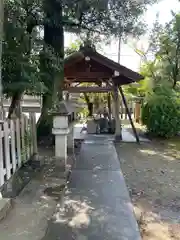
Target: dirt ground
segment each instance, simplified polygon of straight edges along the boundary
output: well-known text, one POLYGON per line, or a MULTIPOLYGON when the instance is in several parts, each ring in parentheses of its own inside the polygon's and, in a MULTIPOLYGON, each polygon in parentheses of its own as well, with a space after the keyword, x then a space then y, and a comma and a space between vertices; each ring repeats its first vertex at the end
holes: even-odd
POLYGON ((149 143, 142 143, 140 146, 135 143, 122 143, 116 146, 117 151, 120 159, 121 166, 134 206, 136 216, 140 227, 143 240, 180 240, 180 138, 166 141, 155 140, 149 143))

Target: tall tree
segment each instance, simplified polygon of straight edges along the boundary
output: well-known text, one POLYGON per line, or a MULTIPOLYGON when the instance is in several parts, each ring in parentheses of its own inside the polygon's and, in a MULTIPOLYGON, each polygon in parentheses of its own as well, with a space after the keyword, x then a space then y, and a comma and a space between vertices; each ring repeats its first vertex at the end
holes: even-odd
POLYGON ((143 24, 140 21, 140 17, 146 9, 147 5, 156 2, 156 0, 146 0, 138 2, 129 0, 103 0, 97 1, 93 0, 66 0, 62 1, 56 0, 44 0, 43 5, 44 15, 44 19, 43 23, 44 27, 44 40, 45 42, 44 51, 41 56, 42 70, 47 73, 47 79, 44 78, 45 84, 49 90, 43 95, 43 108, 42 114, 38 123, 39 132, 47 134, 43 126, 47 126, 50 132, 51 127, 48 123, 47 111, 53 106, 55 106, 54 101, 56 102, 60 99, 60 95, 52 89, 59 91, 63 81, 64 40, 64 31, 77 32, 86 32, 89 34, 94 33, 107 36, 111 35, 118 36, 122 30, 125 36, 130 34, 139 35, 142 31, 143 24), (56 60, 55 63, 49 55, 54 55, 56 60))
POLYGON ((42 95, 43 103, 41 115, 38 122, 38 136, 46 136, 51 133, 52 125, 52 117, 47 113, 51 110, 56 110, 58 106, 58 102, 62 99, 61 93, 62 94, 60 90, 63 83, 64 75, 64 35, 63 12, 63 8, 62 1, 52 0, 44 0, 43 7, 44 15, 44 19, 43 23, 44 27, 44 43, 43 50, 40 55, 41 68, 41 72, 46 74, 42 74, 44 83, 48 90, 42 95))
POLYGON ((163 62, 164 66, 164 75, 168 77, 169 81, 172 81, 173 88, 175 88, 179 80, 180 74, 180 14, 174 15, 173 13, 173 20, 165 26, 165 31, 161 33, 160 37, 159 38, 159 50, 157 53, 157 57, 163 62))
POLYGON ((155 90, 159 85, 169 88, 179 89, 179 84, 178 84, 180 76, 180 15, 178 14, 172 13, 172 20, 168 22, 164 25, 160 24, 158 18, 155 22, 153 28, 150 33, 149 45, 146 51, 145 50, 134 47, 136 53, 140 56, 142 61, 141 70, 142 75, 145 76, 145 80, 140 82, 139 86, 136 86, 133 84, 126 87, 126 91, 136 96, 144 97, 149 93, 155 90), (151 57, 151 61, 148 57, 150 53, 151 57))
POLYGON ((155 81, 159 82, 159 81, 170 84, 174 89, 179 81, 180 73, 180 18, 180 14, 178 14, 172 13, 172 20, 169 22, 165 24, 165 26, 161 25, 158 21, 155 22, 153 30, 150 39, 149 51, 154 55, 154 60, 149 62, 149 66, 151 62, 152 70, 152 75, 155 81))
POLYGON ((111 35, 116 36, 123 32, 125 36, 132 34, 138 35, 142 33, 143 25, 140 21, 140 17, 145 10, 147 5, 155 2, 158 0, 144 0, 139 2, 128 0, 102 0, 98 1, 92 0, 12 0, 5 1, 7 9, 6 16, 6 40, 4 45, 5 53, 3 85, 6 92, 11 94, 14 103, 13 108, 19 100, 23 91, 29 91, 29 85, 33 83, 28 79, 32 78, 30 72, 37 75, 36 80, 40 76, 46 90, 43 94, 43 103, 42 114, 39 122, 39 126, 48 125, 46 119, 48 119, 47 114, 49 110, 56 107, 61 97, 60 89, 63 83, 64 74, 64 31, 89 34, 90 38, 94 32, 98 36, 107 36, 111 35), (32 41, 34 30, 38 30, 41 34, 41 26, 44 31, 44 40, 43 49, 33 50, 32 41), (40 75, 37 65, 37 61, 32 67, 32 53, 40 53, 40 75), (14 60, 16 55, 18 61, 10 61, 12 67, 11 72, 6 60, 9 59, 14 60), (17 84, 21 83, 21 88, 17 89, 17 84), (32 69, 28 69, 30 65, 32 69))
POLYGON ((0 119, 2 119, 3 115, 2 117, 3 112, 2 97, 3 97, 2 94, 2 50, 3 34, 3 30, 4 14, 4 1, 2 0, 0 0, 0 119))
POLYGON ((24 0, 18 1, 11 1, 7 0, 5 3, 5 7, 4 9, 5 13, 4 24, 4 34, 3 51, 2 58, 3 64, 2 75, 3 93, 7 96, 13 98, 9 110, 9 119, 19 103, 22 95, 25 91, 29 91, 28 92, 37 90, 40 91, 42 84, 38 82, 38 67, 37 61, 38 51, 36 39, 37 37, 37 29, 31 27, 33 21, 32 14, 32 9, 36 7, 35 1, 31 1, 31 4, 24 0))

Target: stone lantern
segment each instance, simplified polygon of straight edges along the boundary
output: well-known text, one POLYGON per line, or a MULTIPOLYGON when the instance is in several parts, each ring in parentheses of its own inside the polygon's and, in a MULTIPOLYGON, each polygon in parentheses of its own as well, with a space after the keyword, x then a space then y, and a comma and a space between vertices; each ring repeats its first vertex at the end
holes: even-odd
POLYGON ((57 111, 53 113, 53 127, 52 132, 55 136, 55 157, 57 161, 58 165, 62 166, 62 167, 64 171, 66 170, 67 162, 67 137, 69 132, 68 123, 68 117, 69 113, 66 105, 64 101, 61 101, 59 105, 57 111))

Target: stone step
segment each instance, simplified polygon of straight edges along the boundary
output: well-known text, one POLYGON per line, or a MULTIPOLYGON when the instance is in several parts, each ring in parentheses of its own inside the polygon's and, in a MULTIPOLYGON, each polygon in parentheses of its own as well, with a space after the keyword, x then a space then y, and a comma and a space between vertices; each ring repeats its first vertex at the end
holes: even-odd
POLYGON ((0 221, 1 221, 5 218, 6 218, 7 215, 12 207, 12 200, 9 198, 1 198, 0 201, 0 221))

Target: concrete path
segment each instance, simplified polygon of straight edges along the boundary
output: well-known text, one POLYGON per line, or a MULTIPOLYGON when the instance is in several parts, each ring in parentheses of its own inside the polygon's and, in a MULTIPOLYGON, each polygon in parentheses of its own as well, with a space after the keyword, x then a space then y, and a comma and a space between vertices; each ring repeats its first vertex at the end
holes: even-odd
POLYGON ((42 240, 141 240, 140 235, 133 211, 129 196, 121 170, 115 148, 111 140, 104 136, 102 137, 88 136, 83 144, 75 166, 72 171, 71 179, 66 192, 63 206, 57 206, 56 210, 49 224, 46 234, 42 240))
MULTIPOLYGON (((87 132, 85 131, 81 132, 81 131, 83 127, 87 127, 87 124, 85 124, 77 123, 76 125, 75 123, 74 130, 74 138, 77 139, 85 139, 87 136, 87 132)), ((123 127, 122 128, 122 141, 125 142, 136 142, 136 139, 134 135, 127 129, 123 127)), ((150 141, 146 138, 141 137, 139 136, 140 141, 143 142, 148 142, 150 141)), ((102 134, 98 135, 96 136, 102 136, 100 135, 102 134)))
POLYGON ((65 180, 56 165, 48 159, 48 162, 43 170, 44 171, 39 172, 35 178, 29 182, 29 183, 23 190, 18 197, 13 200, 14 204, 12 209, 9 213, 5 219, 0 222, 0 240, 38 240, 42 239, 45 234, 46 230, 48 226, 48 221, 53 214, 57 204, 60 200, 62 193, 60 190, 62 185, 65 184, 65 180), (56 194, 51 194, 51 189, 56 189, 56 194))

